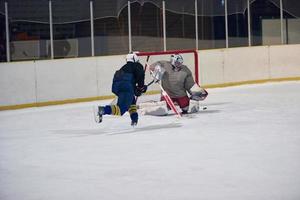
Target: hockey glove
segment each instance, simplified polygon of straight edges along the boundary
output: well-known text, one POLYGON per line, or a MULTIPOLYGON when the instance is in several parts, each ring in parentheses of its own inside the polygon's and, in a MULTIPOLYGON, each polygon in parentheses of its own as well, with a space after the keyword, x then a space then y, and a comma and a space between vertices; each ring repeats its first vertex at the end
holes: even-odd
POLYGON ((138 87, 138 85, 135 89, 135 96, 141 96, 141 94, 146 92, 147 90, 147 85, 142 86, 144 87, 138 87))
POLYGON ((203 91, 192 92, 192 95, 190 97, 191 100, 199 101, 203 101, 208 95, 208 93, 204 88, 203 91))

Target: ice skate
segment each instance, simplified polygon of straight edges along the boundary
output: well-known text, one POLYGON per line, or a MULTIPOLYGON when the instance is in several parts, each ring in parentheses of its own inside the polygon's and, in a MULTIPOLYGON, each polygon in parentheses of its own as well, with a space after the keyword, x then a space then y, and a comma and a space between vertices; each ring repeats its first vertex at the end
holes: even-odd
POLYGON ((104 111, 104 107, 102 106, 98 106, 98 110, 95 121, 98 123, 101 123, 103 118, 104 111))
POLYGON ((133 127, 137 125, 137 121, 131 121, 131 126, 133 126, 133 127))

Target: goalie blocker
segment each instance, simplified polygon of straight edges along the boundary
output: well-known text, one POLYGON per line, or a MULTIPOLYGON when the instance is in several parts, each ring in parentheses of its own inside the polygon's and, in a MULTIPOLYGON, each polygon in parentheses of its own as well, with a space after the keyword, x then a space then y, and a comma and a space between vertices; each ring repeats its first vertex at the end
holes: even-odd
POLYGON ((198 85, 195 83, 191 89, 189 90, 190 96, 191 94, 190 99, 193 100, 198 101, 202 101, 208 96, 208 92, 203 88, 202 88, 198 85))

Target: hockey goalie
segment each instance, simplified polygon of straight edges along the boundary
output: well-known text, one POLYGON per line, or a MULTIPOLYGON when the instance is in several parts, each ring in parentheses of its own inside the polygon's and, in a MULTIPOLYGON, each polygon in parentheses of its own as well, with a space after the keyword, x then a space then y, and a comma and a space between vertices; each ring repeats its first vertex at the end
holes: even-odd
MULTIPOLYGON (((208 93, 205 89, 200 87, 195 81, 190 70, 187 66, 183 64, 183 57, 179 54, 174 54, 170 56, 170 61, 158 61, 150 65, 149 69, 152 76, 155 82, 160 82, 162 87, 174 103, 174 104, 180 108, 182 114, 193 113, 199 111, 199 101, 203 101, 207 97, 208 93)), ((139 104, 139 110, 142 114, 149 115, 155 115, 160 116, 169 114, 170 107, 166 101, 165 97, 162 95, 160 101, 156 102, 148 102, 139 104)))

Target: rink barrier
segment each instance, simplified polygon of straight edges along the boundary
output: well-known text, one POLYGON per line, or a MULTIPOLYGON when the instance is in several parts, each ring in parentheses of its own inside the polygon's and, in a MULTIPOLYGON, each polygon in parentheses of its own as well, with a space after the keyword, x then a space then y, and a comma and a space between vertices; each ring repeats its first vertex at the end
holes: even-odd
MULTIPOLYGON (((0 110, 6 110, 53 105, 102 100, 112 98, 111 87, 112 77, 115 71, 124 64, 125 55, 116 55, 112 56, 107 56, 61 59, 13 62, 7 63, 0 63, 0 110)), ((198 51, 200 85, 206 88, 227 87, 248 84, 255 84, 273 81, 283 81, 300 80, 300 45, 278 45, 276 46, 267 46, 243 47, 223 49, 203 50, 198 51)), ((148 91, 148 94, 153 93, 158 93, 159 88, 154 83, 148 91)), ((192 63, 188 56, 184 63, 192 63)))
POLYGON ((37 107, 49 106, 56 105, 60 105, 72 103, 87 102, 102 100, 111 99, 115 97, 112 95, 108 96, 94 97, 84 98, 80 98, 63 100, 55 101, 42 102, 23 104, 18 105, 0 106, 0 111, 5 110, 13 110, 26 108, 37 107))
MULTIPOLYGON (((74 103, 79 103, 97 101, 106 100, 111 99, 111 100, 115 98, 115 95, 109 95, 107 96, 101 96, 85 98, 80 98, 63 100, 55 101, 42 102, 34 103, 23 104, 15 105, 4 106, 0 106, 0 111, 9 110, 14 110, 28 108, 36 107, 51 106, 67 104, 74 103)), ((158 94, 161 92, 159 91, 150 91, 145 93, 148 95, 158 94)))
MULTIPOLYGON (((90 102, 110 99, 114 99, 115 97, 114 95, 111 95, 107 96, 103 96, 86 98, 68 99, 69 100, 53 101, 45 102, 33 103, 16 105, 4 106, 0 106, 0 111, 9 110, 23 109, 25 108, 40 107, 47 106, 60 105, 74 103, 90 102)), ((236 82, 220 84, 203 85, 202 87, 207 88, 219 88, 237 86, 255 84, 260 84, 274 82, 298 81, 300 81, 300 77, 291 77, 287 78, 278 78, 274 79, 256 80, 248 81, 236 82)), ((156 91, 152 91, 146 92, 146 95, 151 95, 158 94, 161 92, 158 90, 154 90, 156 91)))
POLYGON ((254 80, 246 81, 236 82, 232 82, 220 84, 215 84, 205 85, 202 87, 207 88, 219 88, 224 87, 239 86, 244 85, 257 84, 261 84, 273 82, 279 82, 296 81, 300 81, 300 77, 289 77, 287 78, 278 78, 272 79, 254 80))

